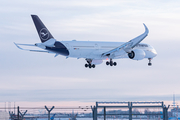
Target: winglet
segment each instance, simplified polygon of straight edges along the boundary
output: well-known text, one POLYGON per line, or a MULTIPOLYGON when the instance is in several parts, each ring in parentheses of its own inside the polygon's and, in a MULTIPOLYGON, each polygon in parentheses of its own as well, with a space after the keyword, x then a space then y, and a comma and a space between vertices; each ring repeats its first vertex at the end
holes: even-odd
POLYGON ((149 31, 149 30, 145 24, 143 22, 143 24, 145 28, 145 33, 147 33, 148 35, 149 31))
POLYGON ((124 51, 128 53, 131 52, 132 49, 138 44, 148 35, 149 31, 146 25, 143 23, 143 24, 145 28, 145 32, 142 34, 133 39, 128 42, 127 42, 120 46, 116 48, 102 54, 102 58, 104 56, 110 56, 111 54, 116 52, 120 50, 120 49, 124 49, 124 51))
POLYGON ((130 42, 132 42, 132 46, 131 44, 130 48, 133 48, 138 44, 147 36, 148 36, 149 31, 146 25, 143 23, 143 24, 145 28, 145 32, 144 33, 129 41, 130 42))

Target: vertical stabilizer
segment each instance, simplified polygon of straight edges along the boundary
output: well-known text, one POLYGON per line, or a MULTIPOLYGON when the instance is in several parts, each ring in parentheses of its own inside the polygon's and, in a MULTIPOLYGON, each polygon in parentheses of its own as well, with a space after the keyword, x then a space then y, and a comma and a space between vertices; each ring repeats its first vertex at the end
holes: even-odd
POLYGON ((42 43, 47 41, 52 38, 53 38, 53 37, 49 31, 43 23, 39 18, 37 15, 31 15, 32 18, 36 28, 39 36, 41 40, 42 43))

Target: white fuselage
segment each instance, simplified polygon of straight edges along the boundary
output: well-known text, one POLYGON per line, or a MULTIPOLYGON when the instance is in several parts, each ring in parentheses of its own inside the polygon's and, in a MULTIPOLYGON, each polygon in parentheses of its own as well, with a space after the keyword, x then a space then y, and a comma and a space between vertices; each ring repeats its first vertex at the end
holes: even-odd
MULTIPOLYGON (((123 42, 105 42, 87 41, 78 41, 75 40, 71 41, 61 41, 61 43, 65 45, 69 52, 69 56, 67 57, 82 58, 98 59, 107 59, 107 57, 104 57, 102 58, 102 53, 104 53, 108 51, 116 48, 125 43, 123 42)), ((146 55, 145 56, 144 58, 152 58, 156 56, 157 54, 154 48, 151 46, 147 44, 139 43, 141 44, 136 45, 133 49, 133 50, 138 49, 140 49, 144 51, 146 55)), ((115 58, 113 59, 124 58, 128 58, 127 53, 123 50, 118 56, 118 53, 117 53, 115 58), (124 52, 123 56, 122 53, 122 52, 124 52)))

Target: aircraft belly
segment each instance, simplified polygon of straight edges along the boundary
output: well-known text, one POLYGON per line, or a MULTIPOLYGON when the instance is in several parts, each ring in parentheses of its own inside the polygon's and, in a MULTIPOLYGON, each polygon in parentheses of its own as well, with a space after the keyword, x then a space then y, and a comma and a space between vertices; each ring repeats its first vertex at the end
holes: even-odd
POLYGON ((80 58, 81 55, 79 50, 69 50, 70 54, 69 53, 69 57, 80 58))
POLYGON ((92 49, 82 49, 74 50, 75 49, 71 50, 70 51, 69 57, 82 58, 86 58, 97 59, 101 59, 101 56, 104 51, 100 50, 92 49))

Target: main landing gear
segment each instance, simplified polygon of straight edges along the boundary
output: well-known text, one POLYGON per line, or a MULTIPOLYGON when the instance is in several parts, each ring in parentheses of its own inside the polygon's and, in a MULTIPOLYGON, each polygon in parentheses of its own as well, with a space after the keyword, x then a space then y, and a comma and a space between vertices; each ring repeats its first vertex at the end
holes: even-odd
POLYGON ((93 64, 85 64, 86 69, 87 67, 91 68, 95 68, 95 65, 93 64))
POLYGON ((91 68, 95 68, 95 64, 91 64, 92 62, 92 60, 90 59, 86 59, 87 63, 85 65, 86 68, 89 68, 87 67, 91 68))
POLYGON ((152 65, 151 60, 153 59, 149 58, 148 59, 149 61, 148 66, 151 66, 152 65))
POLYGON ((106 65, 115 66, 117 65, 117 63, 112 61, 112 59, 110 59, 110 63, 108 60, 106 63, 106 65))

